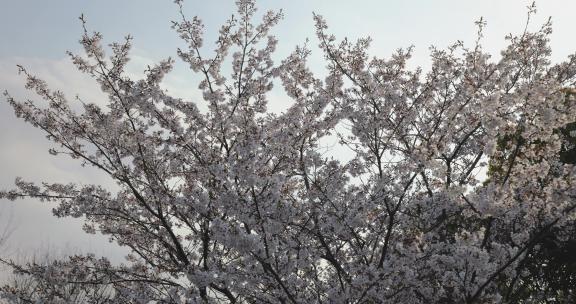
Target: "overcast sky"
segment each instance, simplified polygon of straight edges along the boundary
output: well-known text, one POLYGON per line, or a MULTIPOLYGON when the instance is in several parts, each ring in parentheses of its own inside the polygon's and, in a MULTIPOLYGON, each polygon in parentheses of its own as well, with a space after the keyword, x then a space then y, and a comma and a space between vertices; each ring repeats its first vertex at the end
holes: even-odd
MULTIPOLYGON (((82 32, 78 17, 83 13, 88 21, 88 27, 103 34, 106 42, 119 41, 126 33, 134 36, 133 60, 129 68, 130 74, 137 76, 146 66, 166 57, 176 57, 176 48, 183 45, 171 27, 171 21, 178 19, 177 6, 170 1, 148 0, 0 0, 0 91, 8 90, 14 97, 23 98, 31 96, 23 90, 23 78, 17 74, 16 64, 22 64, 31 72, 46 80, 50 86, 61 90, 71 97, 77 94, 90 101, 104 100, 97 87, 85 76, 75 71, 65 55, 65 51, 79 51, 78 41, 82 32)), ((389 56, 396 48, 414 45, 416 50, 411 66, 429 66, 427 57, 431 44, 443 48, 459 39, 470 45, 475 39, 476 28, 474 22, 483 16, 487 23, 484 41, 485 48, 497 57, 500 49, 505 45, 504 36, 509 33, 520 33, 524 28, 529 1, 515 0, 407 0, 403 1, 381 0, 266 0, 258 1, 259 13, 269 9, 284 9, 285 17, 273 32, 279 39, 278 61, 309 37, 312 46, 318 45, 314 35, 312 12, 324 15, 332 31, 339 38, 355 38, 368 35, 373 38, 372 55, 389 56)), ((54 255, 85 251, 114 256, 117 261, 123 254, 122 250, 109 245, 105 237, 87 236, 81 232, 81 220, 64 220, 51 217, 51 206, 28 200, 11 203, 0 199, 0 229, 12 218, 13 233, 0 254, 15 256, 29 256, 49 251, 54 255)), ((2 100, 0 107, 0 188, 10 188, 15 176, 19 176, 32 181, 80 182, 110 184, 107 178, 94 170, 83 168, 63 157, 52 157, 46 152, 50 145, 41 132, 16 119, 10 107, 2 100)), ((576 41, 574 37, 576 0, 542 0, 537 3, 538 13, 532 21, 532 29, 540 26, 548 17, 552 17, 554 32, 552 36, 553 61, 561 61, 576 50, 576 41)), ((187 16, 199 15, 205 22, 207 32, 206 41, 213 41, 218 28, 234 11, 234 0, 189 0, 184 3, 187 16)), ((197 80, 183 65, 179 65, 163 85, 175 95, 198 103, 197 80)), ((323 67, 320 52, 315 48, 311 68, 321 75, 323 67)))

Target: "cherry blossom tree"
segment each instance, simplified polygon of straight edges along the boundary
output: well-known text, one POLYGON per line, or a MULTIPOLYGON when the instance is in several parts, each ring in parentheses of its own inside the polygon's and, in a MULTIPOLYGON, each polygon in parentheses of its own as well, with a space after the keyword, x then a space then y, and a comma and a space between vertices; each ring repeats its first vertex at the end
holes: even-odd
MULTIPOLYGON (((177 54, 202 80, 198 85, 204 100, 184 100, 170 96, 159 85, 174 63, 170 58, 148 69, 143 80, 129 79, 123 71, 129 59, 131 38, 103 47, 101 33, 90 33, 84 21, 83 54, 69 54, 75 65, 96 80, 108 97, 107 108, 80 100, 82 110, 75 111, 70 100, 21 66, 27 87, 47 102, 19 101, 4 93, 17 116, 43 131, 55 145, 50 154, 67 156, 105 172, 121 189, 115 192, 98 185, 44 183, 38 186, 18 177, 15 190, 0 191, 0 197, 14 199, 31 196, 54 204, 54 215, 85 218, 85 232, 107 234, 112 242, 131 249, 123 265, 113 265, 107 258, 81 254, 47 264, 18 265, 5 260, 16 272, 36 280, 32 290, 5 285, 1 296, 14 301, 127 303, 495 303, 513 301, 530 273, 526 261, 550 231, 567 231, 575 221, 576 170, 571 164, 560 162, 561 140, 556 130, 575 120, 575 98, 562 90, 576 86, 576 55, 559 64, 550 63, 550 21, 536 31, 507 36, 508 46, 494 59, 481 48, 483 21, 478 21, 478 41, 470 48, 458 42, 444 50, 431 48, 431 71, 406 68, 413 49, 401 49, 389 58, 373 58, 368 52, 371 38, 337 41, 320 15, 314 15, 317 38, 326 63, 327 76, 319 80, 306 64, 311 50, 301 46, 279 63, 272 58, 278 40, 269 33, 282 17, 282 12, 268 12, 256 23, 254 0, 238 0, 238 13, 221 27, 214 52, 206 55, 201 19, 184 17, 172 26, 188 46, 177 54), (266 108, 274 84, 280 84, 293 104, 280 114, 266 108), (342 161, 325 153, 324 140, 338 139, 336 150, 349 149, 354 156, 342 161), (481 178, 496 159, 499 173, 481 178)), ((540 299, 536 290, 528 299, 540 299)))
MULTIPOLYGON (((535 302, 540 301, 548 304, 551 298, 554 304, 574 301, 574 287, 576 283, 576 244, 575 232, 576 222, 572 222, 568 227, 561 229, 555 227, 543 235, 534 247, 529 250, 526 257, 522 262, 522 266, 530 273, 518 279, 520 287, 508 295, 510 302, 519 302, 524 299, 529 299, 535 302)), ((511 150, 509 148, 514 139, 509 136, 498 138, 497 149, 499 153, 490 159, 488 177, 494 179, 501 178, 507 161, 510 157, 511 150)), ((560 163, 576 164, 576 155, 575 136, 571 135, 576 127, 576 123, 572 122, 554 131, 560 135, 562 146, 559 153, 560 163)), ((576 93, 575 89, 562 88, 568 99, 576 93)), ((523 138, 521 140, 528 140, 523 138)))

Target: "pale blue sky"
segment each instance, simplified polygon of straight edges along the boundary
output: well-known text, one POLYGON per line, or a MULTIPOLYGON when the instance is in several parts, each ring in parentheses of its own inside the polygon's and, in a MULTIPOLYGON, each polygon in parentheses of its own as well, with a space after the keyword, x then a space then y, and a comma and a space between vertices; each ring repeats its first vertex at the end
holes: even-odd
MULTIPOLYGON (((260 11, 283 8, 286 16, 274 32, 281 38, 281 51, 289 49, 306 38, 313 38, 312 11, 325 16, 336 35, 354 37, 370 34, 374 39, 375 53, 387 54, 398 47, 414 44, 425 53, 429 45, 436 44, 441 47, 458 39, 470 42, 475 32, 474 21, 483 15, 487 22, 487 45, 501 45, 504 33, 520 31, 523 27, 526 13, 525 7, 531 2, 523 0, 484 0, 480 1, 462 0, 413 0, 401 1, 379 0, 330 1, 326 0, 294 0, 288 1, 269 0, 257 2, 260 11)), ((2 40, 1 57, 20 56, 27 57, 60 58, 66 49, 75 49, 81 30, 77 18, 82 12, 87 16, 90 28, 102 32, 108 40, 117 40, 127 33, 134 35, 136 48, 144 50, 153 57, 174 56, 176 45, 181 45, 175 33, 170 28, 170 21, 178 18, 176 6, 172 1, 146 0, 101 0, 97 1, 81 0, 0 0, 0 36, 2 40)), ((572 30, 576 24, 573 17, 576 5, 573 0, 548 0, 537 3, 539 12, 535 19, 535 26, 549 16, 553 17, 555 28, 555 37, 572 38, 572 30)), ((210 1, 190 0, 185 2, 185 11, 189 16, 200 15, 207 25, 208 32, 213 34, 218 27, 234 10, 233 0, 216 0, 210 1)), ((555 41, 558 51, 565 55, 564 45, 568 47, 570 43, 555 41)))
MULTIPOLYGON (((169 56, 175 57, 176 48, 183 45, 171 27, 171 20, 178 19, 177 6, 170 1, 144 0, 0 0, 0 90, 8 90, 16 97, 30 96, 23 90, 23 80, 17 73, 16 64, 23 64, 32 72, 42 77, 52 86, 62 90, 70 96, 78 93, 84 97, 100 96, 97 87, 87 78, 75 72, 65 55, 66 50, 78 51, 81 28, 77 17, 82 13, 86 15, 89 28, 103 33, 106 42, 119 40, 128 33, 134 36, 134 62, 131 69, 139 72, 145 65, 169 56)), ((280 38, 278 60, 309 38, 312 46, 316 45, 312 16, 313 11, 325 16, 332 31, 340 38, 370 35, 374 40, 371 54, 388 57, 395 48, 415 45, 416 51, 412 65, 428 65, 427 55, 429 46, 434 44, 442 48, 457 40, 471 43, 475 38, 476 28, 473 22, 483 15, 487 23, 484 41, 486 48, 497 56, 504 43, 504 36, 509 32, 517 33, 523 31, 529 0, 409 0, 405 1, 377 0, 290 0, 261 0, 257 3, 261 11, 284 8, 285 18, 273 32, 280 38)), ((10 187, 15 175, 34 181, 48 180, 110 183, 100 173, 83 169, 66 159, 50 157, 46 151, 50 146, 41 133, 15 118, 9 107, 3 100, 0 104, 0 188, 10 187)), ((0 200, 0 223, 10 215, 15 219, 15 229, 8 245, 13 253, 19 251, 27 254, 66 245, 75 250, 95 250, 99 253, 120 256, 122 251, 112 248, 103 237, 87 237, 80 231, 81 223, 73 220, 61 221, 50 218, 50 206, 42 206, 32 201, 12 203, 0 200)), ((538 13, 533 22, 533 28, 538 26, 551 15, 553 19, 554 31, 551 43, 555 62, 576 51, 575 27, 576 0, 542 0, 537 3, 538 13)), ((208 42, 216 39, 215 34, 220 25, 234 10, 233 0, 217 0, 209 1, 189 0, 184 3, 187 16, 200 15, 205 22, 208 42)), ((166 87, 179 96, 193 98, 198 96, 195 90, 197 84, 186 69, 180 66, 167 80, 166 87)), ((312 62, 313 71, 322 71, 321 53, 315 50, 312 62)))

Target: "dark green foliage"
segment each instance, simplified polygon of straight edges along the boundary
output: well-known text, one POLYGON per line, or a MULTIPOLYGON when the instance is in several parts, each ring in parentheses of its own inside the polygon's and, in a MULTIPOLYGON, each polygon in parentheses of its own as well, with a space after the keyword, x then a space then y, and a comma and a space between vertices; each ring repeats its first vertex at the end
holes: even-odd
POLYGON ((560 153, 560 158, 561 162, 569 164, 576 164, 576 121, 567 125, 559 131, 562 135, 563 141, 562 149, 560 153))

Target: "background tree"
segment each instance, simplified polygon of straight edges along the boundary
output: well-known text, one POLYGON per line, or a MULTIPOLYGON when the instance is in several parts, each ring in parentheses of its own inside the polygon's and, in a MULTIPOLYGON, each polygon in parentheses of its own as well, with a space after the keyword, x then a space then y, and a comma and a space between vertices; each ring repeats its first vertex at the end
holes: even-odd
MULTIPOLYGON (((575 301, 576 271, 576 222, 572 222, 566 229, 552 229, 545 235, 541 239, 535 247, 531 249, 520 264, 520 268, 527 270, 524 275, 518 275, 514 280, 519 286, 515 292, 508 292, 507 296, 511 302, 519 302, 523 300, 540 301, 544 303, 567 303, 575 301)), ((560 162, 566 164, 576 164, 576 137, 574 133, 576 129, 576 123, 572 122, 556 130, 561 142, 561 148, 559 152, 560 162)), ((500 153, 490 160, 490 167, 488 173, 489 179, 501 179, 505 168, 511 157, 511 151, 512 137, 503 137, 499 139, 497 148, 500 153)), ((559 91, 565 94, 567 104, 573 103, 576 93, 575 89, 563 88, 559 91)), ((523 143, 528 139, 522 138, 523 143)))
POLYGON ((256 10, 253 1, 237 1, 238 11, 220 30, 213 56, 204 55, 202 25, 198 17, 173 23, 188 48, 178 50, 179 57, 204 78, 199 84, 207 110, 201 112, 195 102, 172 98, 158 86, 174 62, 170 58, 147 70, 144 80, 131 80, 124 74, 131 38, 104 49, 101 34, 85 31, 81 41, 86 55, 69 54, 80 70, 94 77, 109 98, 106 109, 84 101, 78 114, 62 93, 50 89, 22 67, 27 86, 48 102, 44 107, 32 101, 20 102, 5 94, 18 116, 42 130, 59 147, 49 150, 54 155, 64 154, 103 171, 116 181, 121 189, 115 193, 96 185, 45 183, 39 186, 17 178, 15 190, 0 192, 0 196, 12 199, 29 196, 56 203, 55 216, 86 217, 86 232, 98 231, 132 250, 124 265, 112 265, 105 257, 75 256, 49 264, 12 265, 38 282, 31 297, 18 288, 3 288, 3 296, 11 300, 65 302, 77 291, 86 302, 169 303, 484 303, 508 301, 519 289, 518 278, 526 278, 524 261, 551 231, 568 231, 575 215, 575 167, 560 161, 561 142, 557 129, 574 120, 574 100, 567 100, 560 89, 575 86, 576 56, 554 66, 549 59, 550 22, 539 30, 507 37, 509 44, 494 62, 480 45, 483 23, 478 21, 479 39, 471 49, 458 42, 445 50, 431 49, 432 68, 428 73, 406 68, 412 49, 399 50, 388 60, 368 56, 369 38, 336 42, 322 17, 315 15, 317 37, 327 65, 327 77, 318 80, 305 65, 311 50, 301 46, 277 65, 272 59, 277 40, 268 33, 283 15, 269 11, 258 24, 251 23, 256 10), (276 115, 267 110, 267 97, 277 79, 294 103, 284 112, 276 115), (339 137, 341 148, 350 148, 355 157, 345 162, 325 156, 322 141, 334 135, 339 137), (503 158, 502 173, 483 184, 476 175, 487 168, 487 160, 503 158), (511 138, 505 152, 497 147, 502 138, 511 138))

